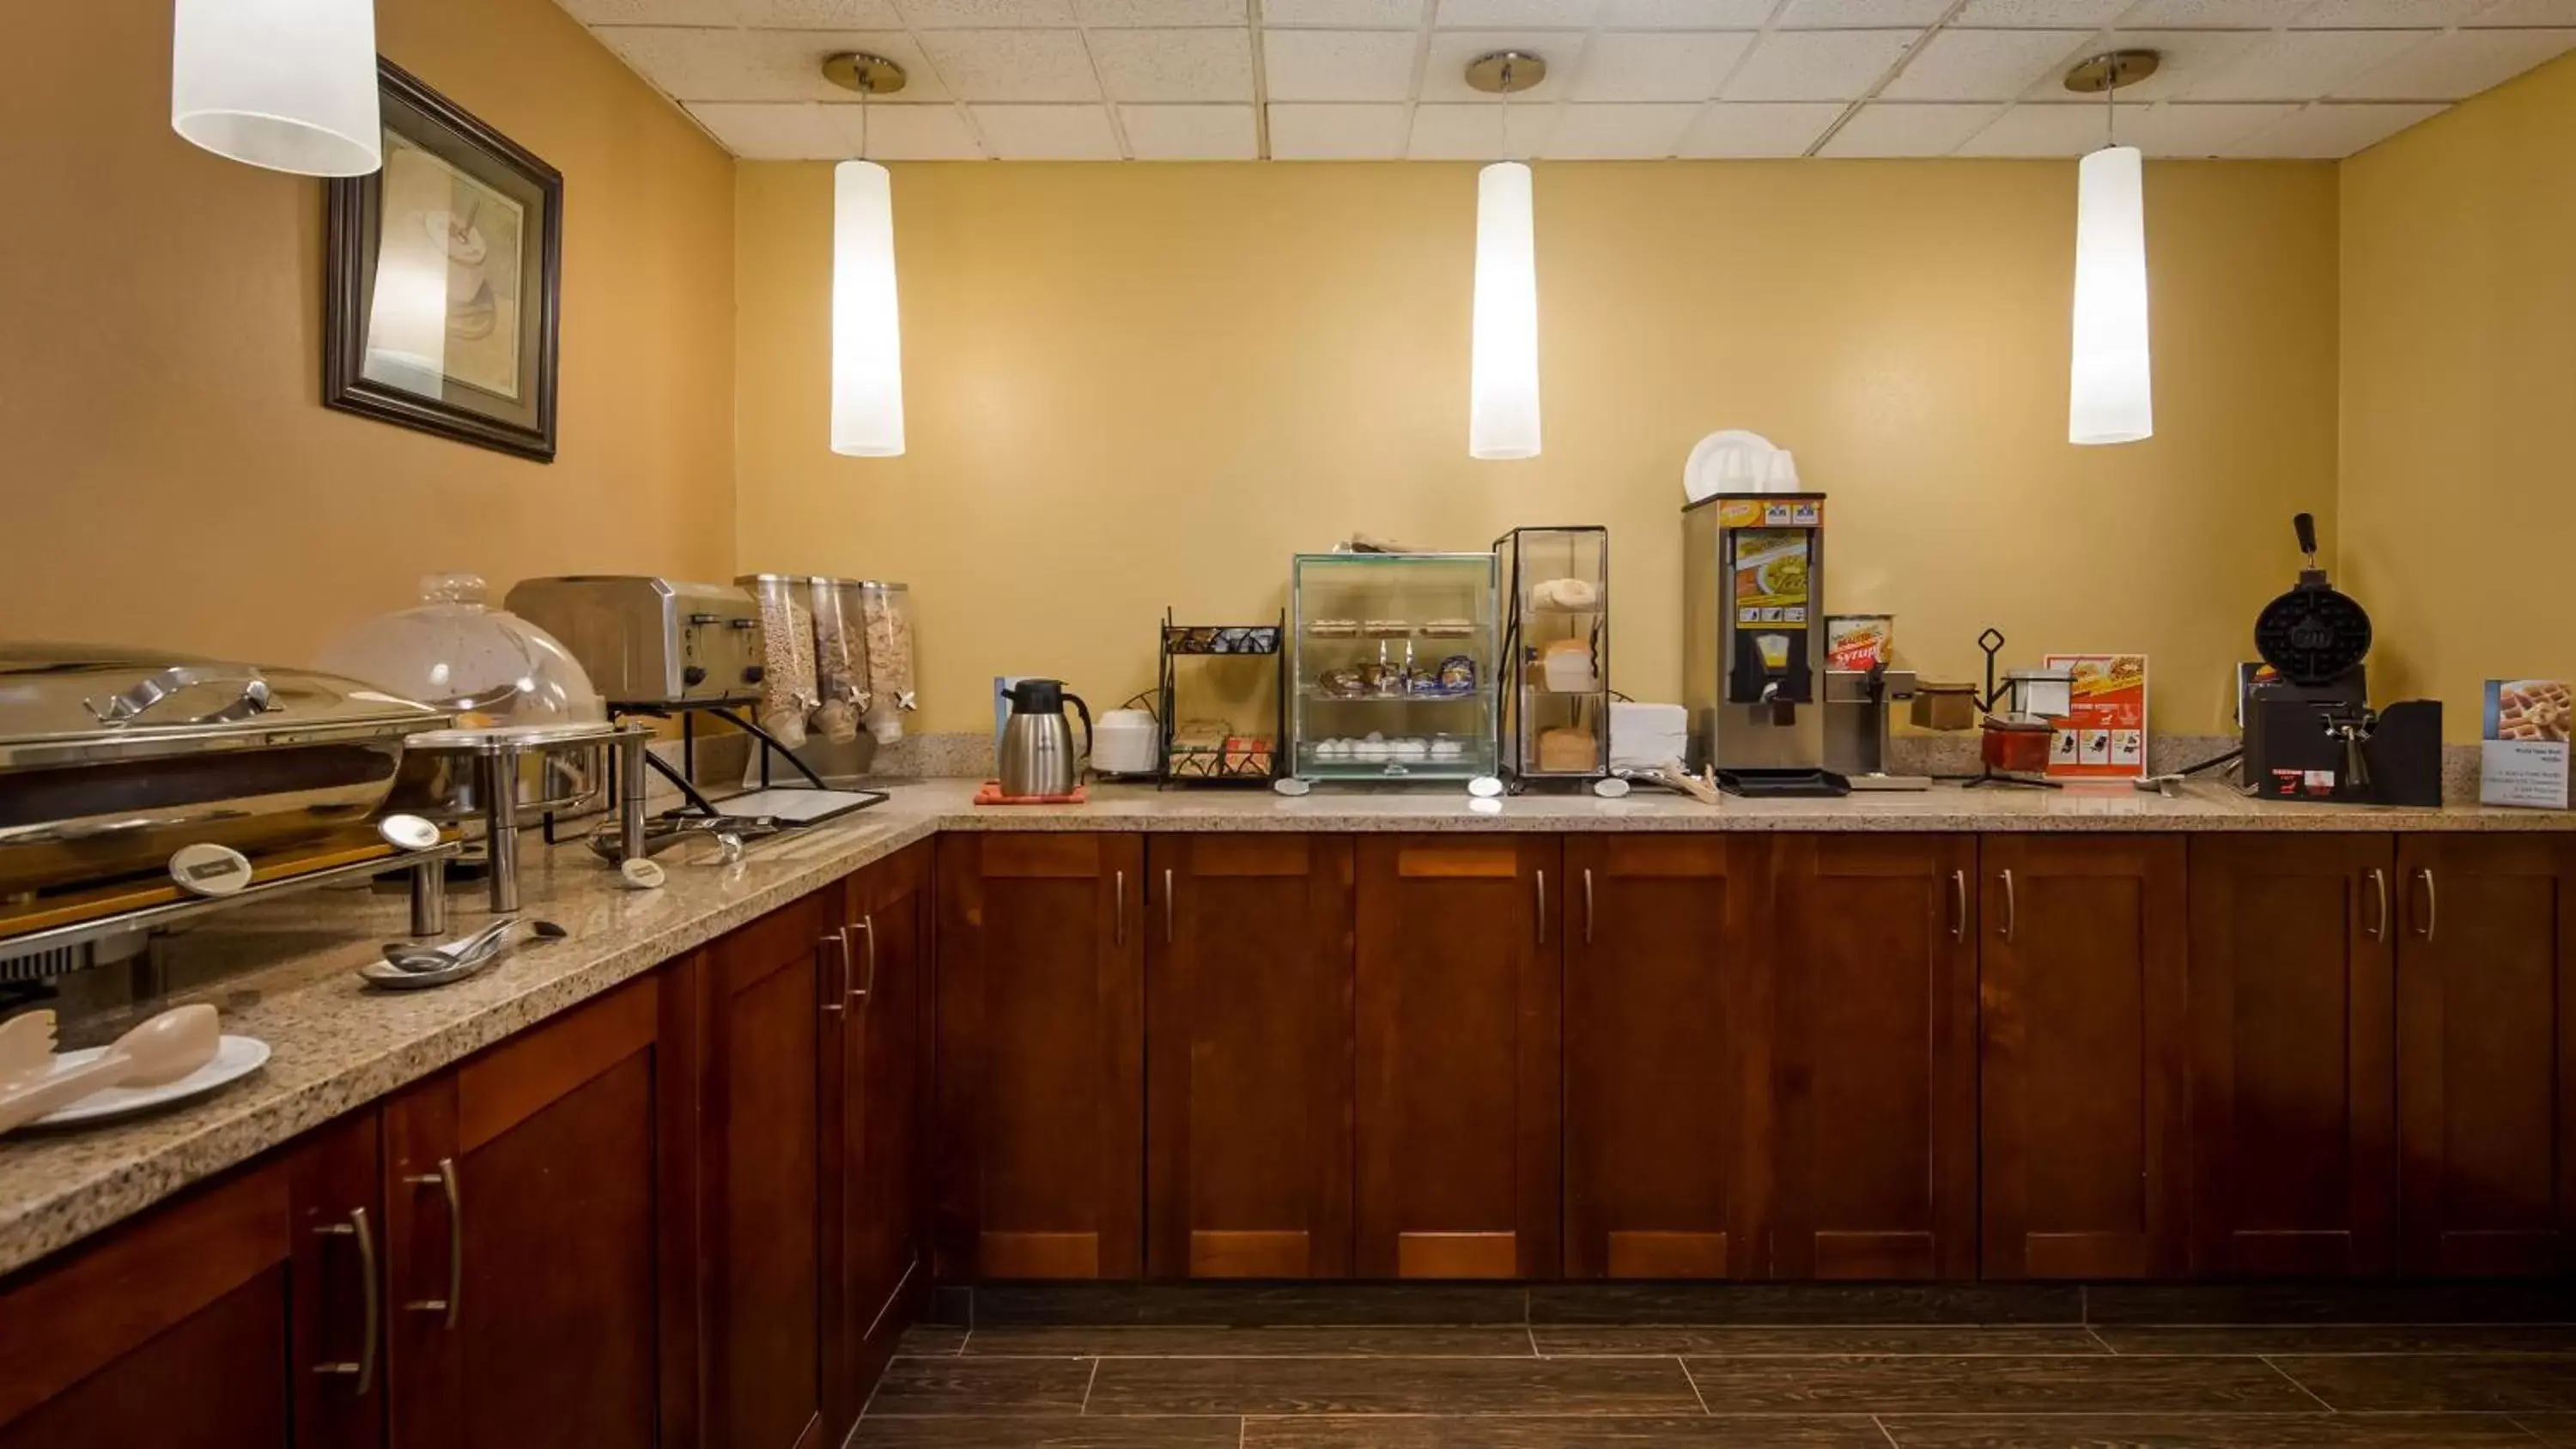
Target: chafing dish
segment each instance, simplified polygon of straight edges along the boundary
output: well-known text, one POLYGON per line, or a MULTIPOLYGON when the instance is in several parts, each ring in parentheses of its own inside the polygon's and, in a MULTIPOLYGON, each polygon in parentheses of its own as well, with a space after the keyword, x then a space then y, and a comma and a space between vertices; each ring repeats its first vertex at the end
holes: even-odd
POLYGON ((179 847, 204 841, 268 859, 365 825, 394 786, 406 737, 445 726, 450 716, 336 676, 133 649, 0 643, 0 895, 22 901, 39 893, 163 872, 179 847))
POLYGON ((505 597, 509 610, 549 633, 568 649, 612 708, 746 703, 759 698, 764 653, 758 609, 748 593, 736 587, 647 576, 562 576, 525 579, 505 597))

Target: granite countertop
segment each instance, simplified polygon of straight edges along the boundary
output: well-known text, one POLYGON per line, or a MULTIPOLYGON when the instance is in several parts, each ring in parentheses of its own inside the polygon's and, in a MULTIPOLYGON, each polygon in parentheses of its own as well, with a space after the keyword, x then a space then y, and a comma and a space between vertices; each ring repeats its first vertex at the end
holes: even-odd
MULTIPOLYGON (((1295 800, 1260 791, 1101 787, 1083 807, 972 807, 972 780, 895 782, 887 805, 753 848, 745 860, 725 866, 700 842, 664 856, 670 882, 659 891, 628 891, 578 844, 523 853, 524 913, 566 925, 569 940, 520 948, 482 976, 449 988, 401 995, 365 990, 353 972, 406 929, 401 894, 330 889, 229 913, 166 943, 173 1001, 210 1000, 222 1010, 224 1031, 264 1039, 274 1053, 262 1071, 193 1105, 113 1126, 0 1138, 0 1273, 20 1267, 337 1116, 408 1084, 893 852, 945 830, 1273 831, 1960 830, 2001 831, 2574 830, 2576 815, 2461 805, 2430 809, 2304 807, 2255 803, 2209 785, 2170 798, 2123 789, 2103 793, 1956 788, 1825 801, 1727 801, 1715 809, 1667 792, 1641 790, 1616 802, 1576 793, 1476 803, 1454 787, 1392 793, 1325 789, 1295 800)), ((478 898, 458 896, 457 934, 482 921, 478 898)), ((111 1034, 121 1023, 94 1020, 76 1032, 85 1040, 111 1034)))

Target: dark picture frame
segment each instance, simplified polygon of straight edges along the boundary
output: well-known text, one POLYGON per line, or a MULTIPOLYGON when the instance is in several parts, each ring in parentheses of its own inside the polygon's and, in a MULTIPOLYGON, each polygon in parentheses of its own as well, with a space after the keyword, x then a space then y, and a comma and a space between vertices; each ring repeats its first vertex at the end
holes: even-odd
POLYGON ((327 183, 323 405, 542 462, 556 455, 561 263, 562 174, 394 64, 378 60, 385 164, 376 173, 327 183))

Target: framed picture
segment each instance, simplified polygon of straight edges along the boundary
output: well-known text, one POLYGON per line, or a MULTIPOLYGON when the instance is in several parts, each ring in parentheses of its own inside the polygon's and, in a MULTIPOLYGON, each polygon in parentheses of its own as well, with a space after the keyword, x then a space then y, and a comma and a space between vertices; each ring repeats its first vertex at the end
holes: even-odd
POLYGON ((375 174, 329 182, 324 347, 324 405, 545 462, 555 456, 562 181, 560 173, 389 62, 379 60, 383 167, 375 174))

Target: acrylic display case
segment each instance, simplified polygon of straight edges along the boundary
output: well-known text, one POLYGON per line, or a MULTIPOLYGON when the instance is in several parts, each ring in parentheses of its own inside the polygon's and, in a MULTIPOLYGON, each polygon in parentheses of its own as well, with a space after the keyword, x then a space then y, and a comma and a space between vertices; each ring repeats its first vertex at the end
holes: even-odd
POLYGON ((1506 608, 1503 714, 1506 765, 1517 781, 1593 781, 1609 773, 1609 635, 1608 532, 1599 525, 1515 528, 1496 542, 1506 608))
POLYGON ((1292 701, 1293 772, 1308 780, 1392 781, 1465 779, 1496 774, 1500 752, 1496 664, 1500 656, 1496 557, 1489 553, 1366 554, 1297 554, 1292 562, 1289 688, 1292 701))

